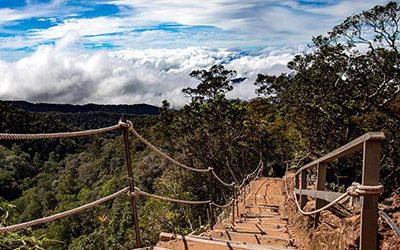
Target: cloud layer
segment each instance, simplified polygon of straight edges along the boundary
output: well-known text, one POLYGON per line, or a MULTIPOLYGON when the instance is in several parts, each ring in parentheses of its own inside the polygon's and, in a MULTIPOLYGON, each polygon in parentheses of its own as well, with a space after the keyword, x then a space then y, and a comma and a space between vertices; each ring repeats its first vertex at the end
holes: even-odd
POLYGON ((255 96, 253 82, 257 73, 279 73, 287 71, 286 64, 293 56, 295 50, 263 51, 255 55, 246 55, 238 51, 223 49, 216 49, 196 47, 190 47, 182 49, 148 49, 144 50, 130 49, 119 50, 111 52, 103 51, 98 51, 91 53, 84 53, 79 46, 80 38, 77 33, 71 32, 61 39, 54 45, 41 46, 31 55, 14 62, 0 61, 0 99, 28 100, 35 102, 81 103, 147 103, 159 105, 163 99, 167 99, 174 105, 180 106, 189 100, 181 92, 182 88, 190 86, 194 87, 197 83, 188 76, 193 69, 208 68, 216 63, 224 63, 226 67, 237 71, 239 76, 248 78, 245 82, 236 86, 230 97, 251 98, 255 96))

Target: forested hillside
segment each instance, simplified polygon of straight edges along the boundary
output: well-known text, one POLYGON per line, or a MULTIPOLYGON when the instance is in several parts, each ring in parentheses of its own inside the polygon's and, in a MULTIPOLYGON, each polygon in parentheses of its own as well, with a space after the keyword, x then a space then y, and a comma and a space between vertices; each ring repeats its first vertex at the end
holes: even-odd
POLYGON ((74 113, 101 112, 114 113, 120 113, 142 115, 159 115, 159 108, 151 105, 145 104, 123 105, 108 105, 88 104, 82 105, 60 104, 38 103, 32 103, 24 101, 5 101, 5 103, 8 103, 16 107, 23 109, 27 111, 38 112, 51 112, 74 113))
MULTIPOLYGON (((381 183, 386 187, 383 199, 400 190, 400 89, 399 30, 400 8, 395 2, 349 17, 325 36, 318 36, 313 39, 310 52, 296 56, 288 65, 292 73, 275 76, 260 74, 256 81, 258 97, 248 101, 227 98, 226 94, 233 89, 236 72, 221 65, 215 65, 208 69, 192 71, 191 76, 198 80, 198 87, 182 90, 192 99, 180 111, 172 110, 167 100, 163 102, 158 116, 128 115, 134 126, 146 139, 181 162, 197 168, 212 168, 227 182, 240 180, 255 168, 261 156, 265 167, 263 174, 267 176, 282 176, 287 167, 294 168, 344 144, 368 131, 384 131, 386 138, 381 167, 381 183)), ((1 142, 0 151, 0 224, 7 225, 34 219, 73 208, 112 193, 128 185, 121 133, 111 133, 106 135, 90 138, 16 142, 1 142)), ((0 249, 14 249, 26 242, 25 250, 37 245, 49 249, 132 249, 134 245, 130 204, 128 197, 120 197, 93 210, 46 225, 0 238, 0 249)), ((141 190, 176 198, 194 200, 208 200, 208 176, 185 171, 161 159, 136 139, 131 136, 132 156, 135 181, 141 190)), ((21 110, 8 103, 0 103, 0 133, 35 133, 79 130, 113 125, 118 122, 119 114, 103 112, 79 113, 33 113, 21 110)), ((142 236, 146 244, 156 242, 160 231, 164 231, 184 234, 200 228, 199 221, 206 222, 205 207, 179 206, 150 199, 139 199, 139 214, 142 236)), ((339 190, 358 178, 362 168, 349 157, 331 165, 342 179, 328 172, 328 180, 332 189, 339 190)), ((216 201, 225 202, 223 193, 216 201)))

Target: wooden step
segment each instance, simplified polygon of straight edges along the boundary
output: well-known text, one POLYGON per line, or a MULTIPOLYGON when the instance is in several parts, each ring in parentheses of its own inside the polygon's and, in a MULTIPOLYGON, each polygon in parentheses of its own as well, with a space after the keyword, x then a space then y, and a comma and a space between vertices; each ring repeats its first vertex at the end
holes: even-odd
POLYGON ((285 250, 294 249, 294 248, 267 246, 255 244, 240 242, 229 240, 197 236, 192 235, 188 236, 176 235, 168 233, 160 233, 160 243, 165 249, 164 243, 170 243, 171 248, 167 249, 184 250, 184 249, 193 250, 216 249, 226 250, 224 249, 235 250, 285 250))
POLYGON ((254 223, 242 223, 232 226, 232 225, 224 227, 226 228, 224 229, 235 231, 256 231, 265 232, 270 231, 283 232, 288 232, 286 227, 284 226, 276 226, 266 225, 254 223))
POLYGON ((211 232, 210 231, 209 236, 213 239, 217 238, 219 239, 228 240, 238 242, 248 243, 252 244, 269 246, 273 247, 284 248, 292 245, 292 240, 289 238, 278 237, 274 236, 254 234, 248 233, 240 233, 225 231, 215 231, 215 230, 211 232))

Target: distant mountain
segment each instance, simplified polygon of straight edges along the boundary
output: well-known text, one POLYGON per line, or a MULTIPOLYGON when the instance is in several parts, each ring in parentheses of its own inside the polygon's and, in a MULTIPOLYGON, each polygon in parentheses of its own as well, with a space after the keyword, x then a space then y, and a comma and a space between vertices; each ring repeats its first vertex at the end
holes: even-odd
POLYGON ((160 111, 158 107, 146 104, 139 104, 127 105, 123 104, 119 105, 111 105, 89 104, 82 105, 62 104, 36 103, 32 103, 25 101, 2 101, 24 110, 32 112, 49 112, 72 113, 102 112, 110 113, 144 115, 158 115, 160 111))

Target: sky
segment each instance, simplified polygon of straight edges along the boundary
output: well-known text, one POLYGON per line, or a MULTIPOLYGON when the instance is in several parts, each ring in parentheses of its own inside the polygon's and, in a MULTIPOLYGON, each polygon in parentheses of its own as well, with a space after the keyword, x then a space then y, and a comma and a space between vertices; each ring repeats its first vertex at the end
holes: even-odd
POLYGON ((230 69, 236 70, 239 76, 247 79, 240 84, 236 84, 228 97, 248 99, 255 97, 254 80, 258 73, 278 74, 288 72, 286 65, 294 56, 307 50, 312 37, 319 34, 324 34, 348 16, 387 2, 374 0, 173 0, 0 0, 0 100, 26 100, 34 102, 67 103, 77 104, 92 103, 112 104, 123 103, 129 104, 142 103, 158 105, 166 98, 175 106, 181 106, 190 100, 182 94, 182 88, 196 86, 197 82, 189 77, 191 70, 206 69, 220 62, 230 69))

